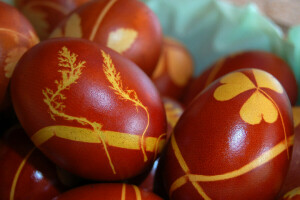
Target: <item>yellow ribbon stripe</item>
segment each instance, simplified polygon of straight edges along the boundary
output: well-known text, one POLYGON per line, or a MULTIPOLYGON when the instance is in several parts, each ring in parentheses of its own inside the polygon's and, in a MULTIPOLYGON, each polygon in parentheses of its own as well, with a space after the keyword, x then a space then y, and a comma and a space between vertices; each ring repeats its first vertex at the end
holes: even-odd
MULTIPOLYGON (((101 143, 98 133, 90 129, 84 128, 75 127, 67 126, 49 126, 41 129, 32 136, 31 139, 36 146, 40 146, 51 138, 55 136, 56 137, 78 142, 91 143, 101 143)), ((133 150, 141 150, 140 140, 141 142, 141 136, 131 134, 112 131, 105 131, 100 131, 103 135, 105 143, 110 146, 115 147, 133 150)), ((146 137, 145 140, 146 151, 149 152, 157 152, 155 151, 161 152, 165 144, 165 139, 159 139, 155 137, 146 137)))

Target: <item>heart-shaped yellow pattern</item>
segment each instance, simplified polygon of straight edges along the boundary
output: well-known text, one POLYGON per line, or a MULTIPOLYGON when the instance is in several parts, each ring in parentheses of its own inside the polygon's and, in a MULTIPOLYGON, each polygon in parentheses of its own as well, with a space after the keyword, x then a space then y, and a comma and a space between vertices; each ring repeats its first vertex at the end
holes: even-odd
POLYGON ((240 115, 243 120, 248 123, 253 125, 258 124, 263 120, 269 123, 272 123, 276 121, 278 117, 278 113, 273 103, 260 92, 259 91, 255 91, 249 99, 245 102, 240 111, 240 115))
POLYGON ((251 89, 255 89, 256 87, 250 79, 244 74, 240 72, 236 72, 232 74, 230 74, 221 79, 220 83, 224 83, 215 90, 214 95, 215 99, 221 101, 225 101, 229 100, 246 91, 251 89))

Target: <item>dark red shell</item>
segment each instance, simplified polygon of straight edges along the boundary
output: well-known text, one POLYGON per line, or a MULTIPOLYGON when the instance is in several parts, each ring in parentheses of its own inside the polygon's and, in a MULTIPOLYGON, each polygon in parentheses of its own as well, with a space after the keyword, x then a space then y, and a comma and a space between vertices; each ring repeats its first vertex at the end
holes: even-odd
POLYGON ((6 132, 2 137, 0 141, 0 175, 1 179, 0 184, 0 200, 6 200, 10 199, 21 200, 49 200, 63 192, 66 188, 61 182, 57 174, 57 167, 45 157, 31 142, 22 128, 17 126, 6 132))
POLYGON ((183 101, 187 104, 192 101, 193 98, 206 87, 215 80, 228 73, 236 70, 248 68, 255 68, 263 70, 268 72, 274 76, 282 85, 286 91, 293 106, 297 102, 297 95, 298 91, 295 76, 289 65, 285 61, 279 57, 272 53, 261 51, 246 51, 244 52, 236 53, 220 59, 201 74, 189 87, 184 97, 183 101))
POLYGON ((87 39, 105 46, 111 48, 134 62, 145 72, 149 75, 151 75, 156 65, 161 51, 162 41, 162 34, 159 21, 155 14, 141 1, 137 0, 128 0, 124 1, 110 0, 97 0, 84 5, 73 12, 58 25, 51 35, 51 37, 74 37, 87 39))
POLYGON ((45 41, 36 46, 23 56, 16 69, 16 73, 12 80, 11 87, 11 93, 14 107, 19 120, 31 139, 50 159, 63 168, 85 178, 101 180, 117 180, 129 178, 140 174, 153 163, 164 146, 166 134, 166 122, 163 104, 157 91, 148 76, 129 60, 109 49, 84 39, 73 39, 59 38, 45 41))
POLYGON ((30 21, 34 27, 42 41, 48 38, 50 34, 57 25, 72 11, 78 7, 92 0, 35 0, 14 0, 16 6, 30 21))
POLYGON ((279 191, 287 172, 291 151, 290 147, 293 143, 293 125, 291 107, 287 95, 279 82, 267 72, 255 69, 245 69, 227 74, 214 82, 201 93, 186 109, 176 126, 167 149, 163 174, 166 186, 171 199, 177 200, 186 199, 227 199, 234 200, 240 199, 273 200, 279 191))
POLYGON ((88 185, 77 188, 69 191, 53 199, 54 200, 97 200, 101 199, 110 200, 121 200, 125 199, 134 200, 162 200, 161 198, 150 192, 147 192, 142 190, 136 186, 132 185, 112 183, 108 183, 106 184, 100 184, 88 185))
POLYGON ((186 47, 182 43, 175 39, 170 37, 165 37, 163 41, 163 49, 160 56, 158 63, 153 74, 152 75, 152 79, 155 85, 158 89, 161 95, 164 96, 175 99, 180 99, 193 74, 194 68, 194 64, 192 56, 186 47))
POLYGON ((22 55, 30 48, 34 45, 40 41, 37 37, 33 28, 27 19, 15 8, 3 2, 0 2, 0 110, 4 109, 4 101, 9 98, 5 99, 6 94, 8 85, 16 64, 22 55))

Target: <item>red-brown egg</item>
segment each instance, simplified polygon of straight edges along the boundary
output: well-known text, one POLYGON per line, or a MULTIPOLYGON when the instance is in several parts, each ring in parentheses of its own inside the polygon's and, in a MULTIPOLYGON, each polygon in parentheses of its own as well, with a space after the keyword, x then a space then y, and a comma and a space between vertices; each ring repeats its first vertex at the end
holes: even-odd
POLYGON ((163 105, 158 92, 148 76, 132 62, 110 49, 84 39, 59 38, 45 41, 36 46, 24 55, 18 64, 11 85, 11 92, 14 108, 20 122, 33 142, 52 160, 59 166, 84 178, 100 180, 119 180, 135 176, 142 173, 147 167, 153 163, 164 145, 166 134, 166 120, 163 105))
POLYGON ((0 109, 4 109, 5 106, 1 105, 4 103, 8 85, 16 64, 20 58, 28 49, 40 41, 37 37, 33 28, 26 18, 15 8, 3 2, 0 2, 0 105, 0 109))
POLYGON ((162 36, 160 24, 154 13, 142 2, 138 0, 116 1, 118 0, 97 0, 84 5, 73 12, 58 25, 51 35, 51 37, 69 37, 84 38, 106 46, 116 51, 134 62, 145 72, 149 75, 151 75, 157 63, 161 51, 162 41, 162 36))
POLYGON ((288 200, 293 200, 300 199, 300 147, 300 107, 293 107, 292 111, 293 111, 294 126, 295 140, 294 138, 293 153, 291 159, 290 167, 289 168, 288 173, 284 182, 283 187, 282 186, 279 196, 283 198, 281 199, 288 200))
POLYGON ((125 199, 134 200, 162 200, 161 198, 150 192, 147 192, 142 190, 138 187, 134 185, 121 184, 115 183, 108 183, 106 184, 96 184, 83 186, 69 191, 53 199, 54 200, 97 200, 101 199, 110 200, 121 200, 125 199))
POLYGON ((214 64, 206 70, 196 79, 193 82, 189 87, 184 95, 183 102, 187 104, 200 92, 215 80, 224 75, 230 72, 240 69, 251 68, 255 68, 263 70, 268 72, 274 76, 282 85, 286 91, 293 106, 296 102, 297 98, 297 85, 295 77, 289 65, 283 60, 279 57, 274 54, 268 52, 260 51, 246 51, 244 52, 236 53, 220 59, 214 64))
POLYGON ((288 98, 281 84, 270 74, 264 71, 256 69, 244 69, 227 74, 217 80, 208 87, 188 106, 176 125, 166 152, 163 175, 170 198, 176 200, 187 199, 228 199, 232 200, 243 199, 252 199, 272 200, 277 195, 286 175, 291 155, 291 146, 293 142, 293 126, 291 106, 288 98))
POLYGON ((60 181, 56 170, 56 166, 45 157, 32 143, 22 128, 17 126, 6 132, 2 137, 0 141, 0 175, 1 179, 0 184, 0 200, 42 200, 50 200, 61 193, 66 189, 60 181))
POLYGON ((163 41, 163 49, 160 56, 158 63, 152 75, 152 79, 155 85, 158 89, 161 95, 164 96, 170 97, 174 99, 178 99, 182 96, 183 92, 190 80, 193 74, 194 68, 194 64, 192 56, 187 49, 182 43, 175 39, 170 37, 165 37, 163 41))
POLYGON ((30 21, 34 27, 41 40, 47 39, 52 31, 58 24, 61 21, 72 11, 78 7, 92 0, 14 0, 16 6, 30 21))

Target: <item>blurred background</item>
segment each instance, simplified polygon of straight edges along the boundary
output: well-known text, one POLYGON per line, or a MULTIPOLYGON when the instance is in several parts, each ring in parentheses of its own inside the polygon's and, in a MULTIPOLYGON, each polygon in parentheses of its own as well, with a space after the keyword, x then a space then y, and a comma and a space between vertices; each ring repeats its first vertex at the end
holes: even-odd
POLYGON ((262 13, 270 18, 280 26, 285 32, 287 31, 289 27, 300 24, 300 0, 222 0, 228 2, 238 6, 243 6, 250 3, 255 3, 259 8, 262 13))

